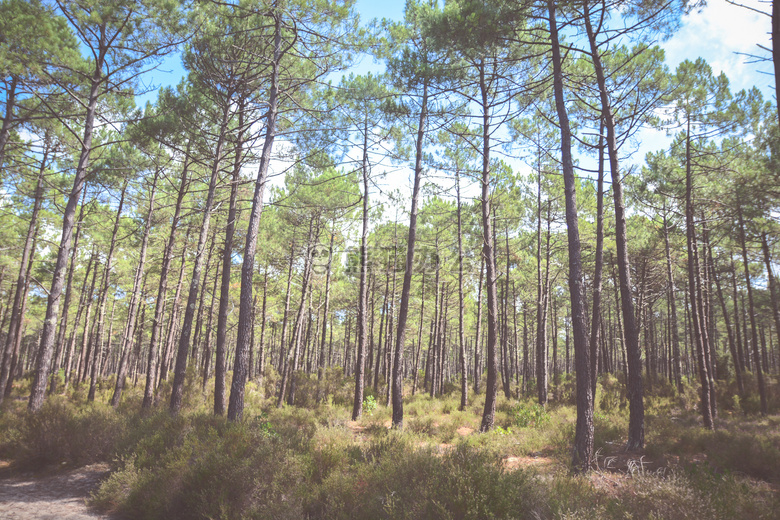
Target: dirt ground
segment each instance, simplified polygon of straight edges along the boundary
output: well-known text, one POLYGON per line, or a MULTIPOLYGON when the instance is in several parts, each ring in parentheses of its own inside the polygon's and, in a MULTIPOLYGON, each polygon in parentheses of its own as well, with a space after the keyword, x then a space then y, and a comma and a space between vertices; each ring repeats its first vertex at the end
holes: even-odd
POLYGON ((89 509, 86 504, 89 493, 96 489, 101 479, 108 475, 109 467, 105 464, 95 464, 89 466, 48 475, 18 475, 11 477, 0 477, 0 517, 4 520, 83 520, 108 519, 109 517, 97 514, 89 509))

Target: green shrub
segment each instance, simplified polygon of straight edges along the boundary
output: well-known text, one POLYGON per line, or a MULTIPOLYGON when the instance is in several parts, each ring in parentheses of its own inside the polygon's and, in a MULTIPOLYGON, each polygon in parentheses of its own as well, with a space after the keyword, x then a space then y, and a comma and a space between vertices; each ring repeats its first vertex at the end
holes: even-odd
POLYGON ((513 424, 519 427, 524 428, 531 427, 538 428, 550 423, 550 417, 545 408, 537 403, 530 404, 524 403, 518 403, 511 409, 510 414, 513 424))

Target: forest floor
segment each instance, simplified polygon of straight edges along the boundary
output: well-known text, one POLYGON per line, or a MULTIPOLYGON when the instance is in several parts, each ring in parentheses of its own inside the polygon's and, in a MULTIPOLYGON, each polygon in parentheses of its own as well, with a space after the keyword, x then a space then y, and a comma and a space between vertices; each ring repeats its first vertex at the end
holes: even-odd
POLYGON ((364 400, 365 411, 358 421, 350 421, 352 381, 333 378, 330 403, 315 404, 315 384, 301 386, 299 405, 276 408, 272 395, 248 383, 243 421, 231 422, 211 412, 212 393, 201 394, 200 384, 187 387, 184 412, 172 417, 164 405, 141 413, 142 388, 130 389, 118 410, 106 405, 111 385, 107 383, 93 404, 87 401, 84 387, 48 399, 40 414, 27 414, 23 401, 10 400, 0 410, 0 519, 110 519, 106 514, 154 520, 217 518, 358 520, 384 518, 626 519, 776 519, 780 504, 780 406, 774 404, 768 417, 742 410, 724 398, 716 430, 703 429, 697 409, 696 387, 686 386, 684 394, 647 395, 645 449, 634 452, 624 451, 629 414, 622 387, 612 378, 602 377, 594 411, 595 457, 588 475, 571 474, 571 445, 577 413, 569 391, 543 409, 530 397, 507 399, 500 394, 492 431, 478 433, 485 396, 476 394, 462 411, 456 391, 434 398, 421 394, 405 397, 403 430, 391 429, 391 408, 364 400))
POLYGON ((9 463, 0 460, 0 518, 7 520, 83 520, 106 519, 111 517, 94 513, 86 504, 90 493, 98 488, 101 481, 109 474, 110 468, 106 463, 93 464, 75 469, 46 474, 27 473, 11 476, 1 473, 9 463))

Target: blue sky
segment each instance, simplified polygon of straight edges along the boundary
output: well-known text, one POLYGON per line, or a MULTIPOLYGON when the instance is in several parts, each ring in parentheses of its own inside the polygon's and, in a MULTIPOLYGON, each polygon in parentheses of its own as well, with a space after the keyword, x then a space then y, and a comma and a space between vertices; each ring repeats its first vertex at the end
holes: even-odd
MULTIPOLYGON (((771 19, 756 12, 729 3, 725 0, 709 0, 705 8, 684 17, 680 28, 669 40, 661 43, 666 53, 666 62, 672 72, 684 59, 694 60, 701 56, 709 62, 716 74, 724 72, 730 80, 732 93, 755 86, 761 89, 766 100, 775 100, 771 62, 750 63, 749 54, 769 55, 757 45, 770 46, 771 19)), ((364 24, 374 18, 402 19, 405 2, 394 0, 377 1, 373 0, 357 0, 356 7, 364 24)), ((667 148, 671 139, 662 131, 646 129, 638 135, 639 144, 627 163, 643 164, 645 153, 667 148)), ((171 56, 155 71, 148 75, 146 81, 158 86, 178 84, 183 72, 179 56, 171 56)), ((398 188, 405 192, 409 174, 402 168, 387 179, 386 188, 398 188)), ((381 64, 376 64, 367 56, 355 69, 356 73, 381 70, 381 64)), ((770 5, 759 0, 740 0, 746 5, 761 11, 769 10, 770 5)), ((138 100, 139 104, 157 97, 156 91, 152 90, 138 100)), ((516 168, 522 168, 520 164, 512 165, 516 168)))
MULTIPOLYGON (((684 59, 694 60, 700 56, 705 58, 711 65, 716 73, 722 71, 729 77, 733 91, 758 85, 768 100, 774 97, 771 62, 749 64, 750 59, 743 54, 768 54, 758 48, 756 44, 770 45, 770 17, 730 4, 724 0, 710 0, 704 9, 686 16, 681 27, 669 41, 661 43, 665 50, 667 63, 672 70, 684 59)), ((394 0, 357 0, 356 7, 364 24, 373 18, 389 18, 399 20, 403 17, 404 1, 394 0)), ((178 83, 183 73, 179 56, 171 56, 162 63, 158 69, 147 76, 147 81, 156 86, 173 85, 178 83)), ((746 5, 765 12, 770 5, 757 0, 741 0, 746 5)), ((154 91, 142 96, 143 101, 157 98, 154 91)), ((359 68, 365 68, 368 64, 364 64, 359 68)))

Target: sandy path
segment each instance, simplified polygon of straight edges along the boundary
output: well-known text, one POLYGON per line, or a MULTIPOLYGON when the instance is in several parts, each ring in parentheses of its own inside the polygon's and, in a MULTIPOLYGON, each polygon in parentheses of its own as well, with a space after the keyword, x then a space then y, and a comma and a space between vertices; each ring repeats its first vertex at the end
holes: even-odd
POLYGON ((4 520, 83 520, 108 519, 109 517, 91 512, 85 503, 90 492, 96 488, 100 480, 106 476, 109 468, 104 464, 95 464, 81 468, 40 478, 34 478, 27 476, 0 479, 0 517, 4 520))

